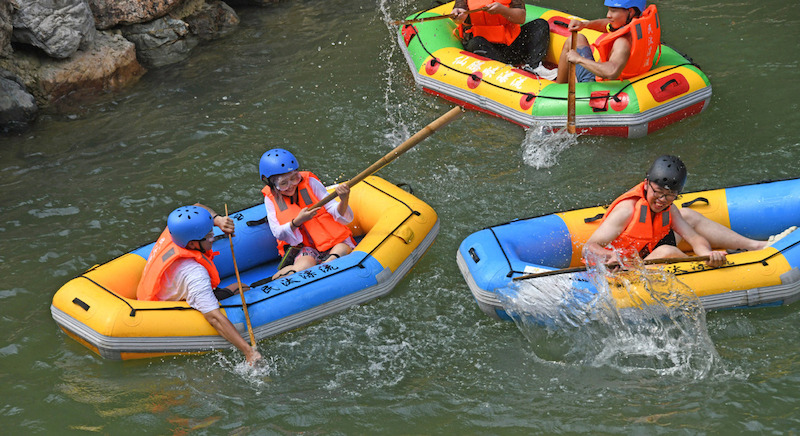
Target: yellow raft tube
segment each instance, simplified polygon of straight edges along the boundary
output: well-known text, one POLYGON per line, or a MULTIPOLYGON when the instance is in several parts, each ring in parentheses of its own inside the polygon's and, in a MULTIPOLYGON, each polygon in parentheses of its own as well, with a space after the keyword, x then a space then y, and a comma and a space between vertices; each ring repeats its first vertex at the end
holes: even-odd
MULTIPOLYGON (((253 287, 245 293, 250 320, 257 340, 278 334, 389 293, 423 255, 433 242, 439 230, 438 216, 432 208, 408 192, 378 177, 370 176, 352 188, 349 202, 355 216, 350 226, 359 244, 350 255, 268 283, 263 281, 276 272, 279 259, 275 240, 263 219, 266 213, 262 203, 230 215, 236 222, 236 235, 233 239, 234 251, 242 282, 253 287)), ((183 302, 136 301, 136 289, 153 244, 151 243, 90 269, 62 286, 53 297, 51 312, 56 324, 69 336, 104 358, 122 360, 195 353, 230 347, 229 343, 216 332, 201 314, 183 302)), ((221 253, 213 259, 222 277, 222 286, 236 282, 229 240, 215 227, 217 235, 213 249, 221 253)), ((220 302, 223 311, 244 337, 248 337, 240 295, 235 295, 220 302)))

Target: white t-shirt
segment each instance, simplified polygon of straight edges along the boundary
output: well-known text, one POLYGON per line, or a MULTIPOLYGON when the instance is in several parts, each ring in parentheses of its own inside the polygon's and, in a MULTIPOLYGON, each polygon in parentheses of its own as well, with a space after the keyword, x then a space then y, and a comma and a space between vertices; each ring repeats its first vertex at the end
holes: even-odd
MULTIPOLYGON (((266 195, 264 198, 269 226, 276 239, 287 242, 290 245, 299 245, 303 240, 301 232, 297 229, 292 230, 290 223, 281 224, 278 222, 273 203, 266 195)), ((338 199, 325 204, 325 208, 337 222, 346 225, 353 221, 354 215, 352 209, 348 206, 345 216, 339 214, 338 209, 339 202, 338 199)), ((316 179, 312 178, 309 185, 316 198, 321 199, 329 194, 322 183, 316 179)), ((352 248, 356 248, 349 238, 344 242, 352 248)))
POLYGON ((175 261, 167 270, 162 280, 163 285, 162 289, 158 294, 158 299, 162 301, 186 301, 193 308, 204 314, 219 308, 219 304, 213 292, 210 277, 207 270, 199 263, 193 259, 185 258, 175 261))

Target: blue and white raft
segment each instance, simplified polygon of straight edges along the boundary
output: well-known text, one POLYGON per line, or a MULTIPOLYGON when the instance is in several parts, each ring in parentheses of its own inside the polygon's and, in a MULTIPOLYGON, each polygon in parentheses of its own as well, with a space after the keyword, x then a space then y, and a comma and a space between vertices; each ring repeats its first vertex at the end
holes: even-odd
MULTIPOLYGON (((584 244, 598 226, 606 207, 594 207, 522 219, 489 227, 467 236, 457 251, 457 263, 479 307, 490 317, 500 320, 510 320, 499 293, 512 287, 513 278, 528 274, 582 266, 581 251, 584 244)), ((727 264, 718 268, 709 268, 702 262, 681 262, 657 267, 672 273, 682 283, 692 290, 705 310, 785 305, 800 300, 800 232, 795 230, 765 249, 729 254, 727 264)), ((800 178, 683 194, 675 203, 680 208, 690 208, 750 238, 764 240, 792 226, 800 226, 800 178)), ((610 275, 608 289, 617 308, 636 307, 652 303, 646 283, 637 283, 634 273, 623 272, 610 275)), ((566 299, 598 292, 585 271, 559 274, 572 282, 565 287, 574 291, 566 299)), ((532 284, 553 278, 549 276, 516 281, 532 284)), ((681 246, 687 252, 691 247, 681 246)))

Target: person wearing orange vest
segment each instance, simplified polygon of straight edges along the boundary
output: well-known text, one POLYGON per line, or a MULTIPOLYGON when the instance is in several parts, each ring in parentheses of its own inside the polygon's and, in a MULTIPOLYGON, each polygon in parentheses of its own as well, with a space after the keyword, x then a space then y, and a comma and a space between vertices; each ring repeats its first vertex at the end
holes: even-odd
POLYGON ((537 19, 525 24, 526 14, 525 5, 522 0, 456 0, 451 13, 455 16, 454 20, 458 25, 457 29, 467 51, 512 65, 521 66, 530 72, 537 67, 545 56, 549 45, 549 26, 546 20, 537 19), (475 10, 483 7, 488 8, 484 11, 465 14, 469 10, 475 10))
MULTIPOLYGON (((234 223, 230 218, 220 216, 204 205, 197 204, 178 208, 169 214, 167 221, 167 227, 162 233, 150 253, 137 289, 137 299, 151 301, 186 301, 193 308, 199 311, 218 333, 244 353, 247 362, 251 365, 261 359, 260 353, 246 342, 226 316, 222 313, 215 293, 220 282, 219 274, 213 262, 213 257, 218 253, 212 252, 213 228, 215 224, 226 233, 234 233, 234 223)), ((234 283, 223 289, 229 297, 238 290, 238 284, 234 283)))
POLYGON ((676 246, 682 240, 688 242, 697 256, 710 256, 707 265, 713 267, 722 266, 726 261, 726 251, 713 249, 757 250, 768 246, 769 242, 750 239, 687 208, 678 209, 673 203, 683 189, 687 175, 685 164, 676 156, 664 155, 655 160, 646 174, 645 180, 615 200, 606 212, 600 225, 583 246, 584 261, 588 264, 620 262, 624 259, 637 254, 644 259, 683 257, 687 255, 676 246))
POLYGON ((263 154, 259 163, 259 170, 262 180, 266 185, 262 190, 270 228, 278 243, 278 250, 285 260, 281 262, 283 266, 271 277, 274 279, 295 273, 321 263, 330 261, 350 253, 356 245, 348 225, 354 216, 349 204, 350 187, 345 184, 336 185, 335 190, 339 201, 330 201, 322 207, 310 208, 328 194, 326 188, 313 173, 306 171, 298 171, 299 165, 293 154, 284 149, 271 149, 263 154), (294 248, 294 253, 289 252, 289 247, 294 248))
POLYGON ((590 21, 571 20, 567 27, 569 31, 579 31, 586 28, 604 33, 590 46, 586 37, 578 32, 576 50, 571 50, 571 35, 563 45, 558 64, 557 83, 566 83, 569 79, 569 63, 576 63, 576 82, 586 82, 600 80, 623 80, 646 73, 657 63, 660 56, 661 31, 656 5, 647 6, 645 0, 606 0, 604 4, 608 7, 607 17, 590 21))

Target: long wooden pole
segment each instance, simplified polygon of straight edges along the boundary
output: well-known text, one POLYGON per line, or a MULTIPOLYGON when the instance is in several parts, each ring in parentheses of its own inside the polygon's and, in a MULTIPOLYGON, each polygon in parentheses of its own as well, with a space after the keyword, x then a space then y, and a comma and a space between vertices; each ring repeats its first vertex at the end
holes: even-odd
MULTIPOLYGON (((458 15, 450 13, 452 14, 435 16, 404 20, 396 20, 391 23, 397 25, 402 25, 411 24, 428 21, 438 20, 452 18, 450 19, 454 18, 458 15)), ((483 7, 463 12, 469 14, 487 10, 489 8, 486 6, 483 7)))
MULTIPOLYGON (((709 260, 709 256, 693 256, 689 257, 667 258, 643 260, 645 265, 662 264, 667 264, 687 262, 697 262, 709 260)), ((580 267, 575 267, 555 270, 538 273, 532 273, 512 278, 514 280, 522 280, 547 276, 554 275, 585 271, 587 268, 585 265, 580 267)), ((607 265, 610 266, 619 266, 618 262, 607 265)))
MULTIPOLYGON (((245 318, 248 331, 251 343, 251 346, 255 348, 256 344, 254 333, 252 328, 250 319, 245 298, 238 268, 234 252, 234 248, 232 240, 232 236, 228 233, 228 239, 229 239, 232 258, 240 296, 241 296, 243 311, 245 318)), ((225 204, 225 211, 226 219, 228 216, 228 211, 227 204, 225 204)))
MULTIPOLYGON (((423 140, 430 136, 442 127, 461 116, 464 112, 463 107, 455 107, 431 123, 426 126, 400 145, 353 178, 344 183, 352 188, 356 184, 368 176, 376 172, 396 158, 416 145, 423 140)), ((336 191, 330 193, 309 208, 310 209, 323 206, 337 196, 336 191)))
MULTIPOLYGON (((567 132, 574 135, 576 132, 575 109, 575 99, 576 77, 576 64, 572 62, 569 62, 568 94, 567 123, 567 132)), ((577 44, 577 30, 571 30, 571 50, 576 50, 577 44)))

